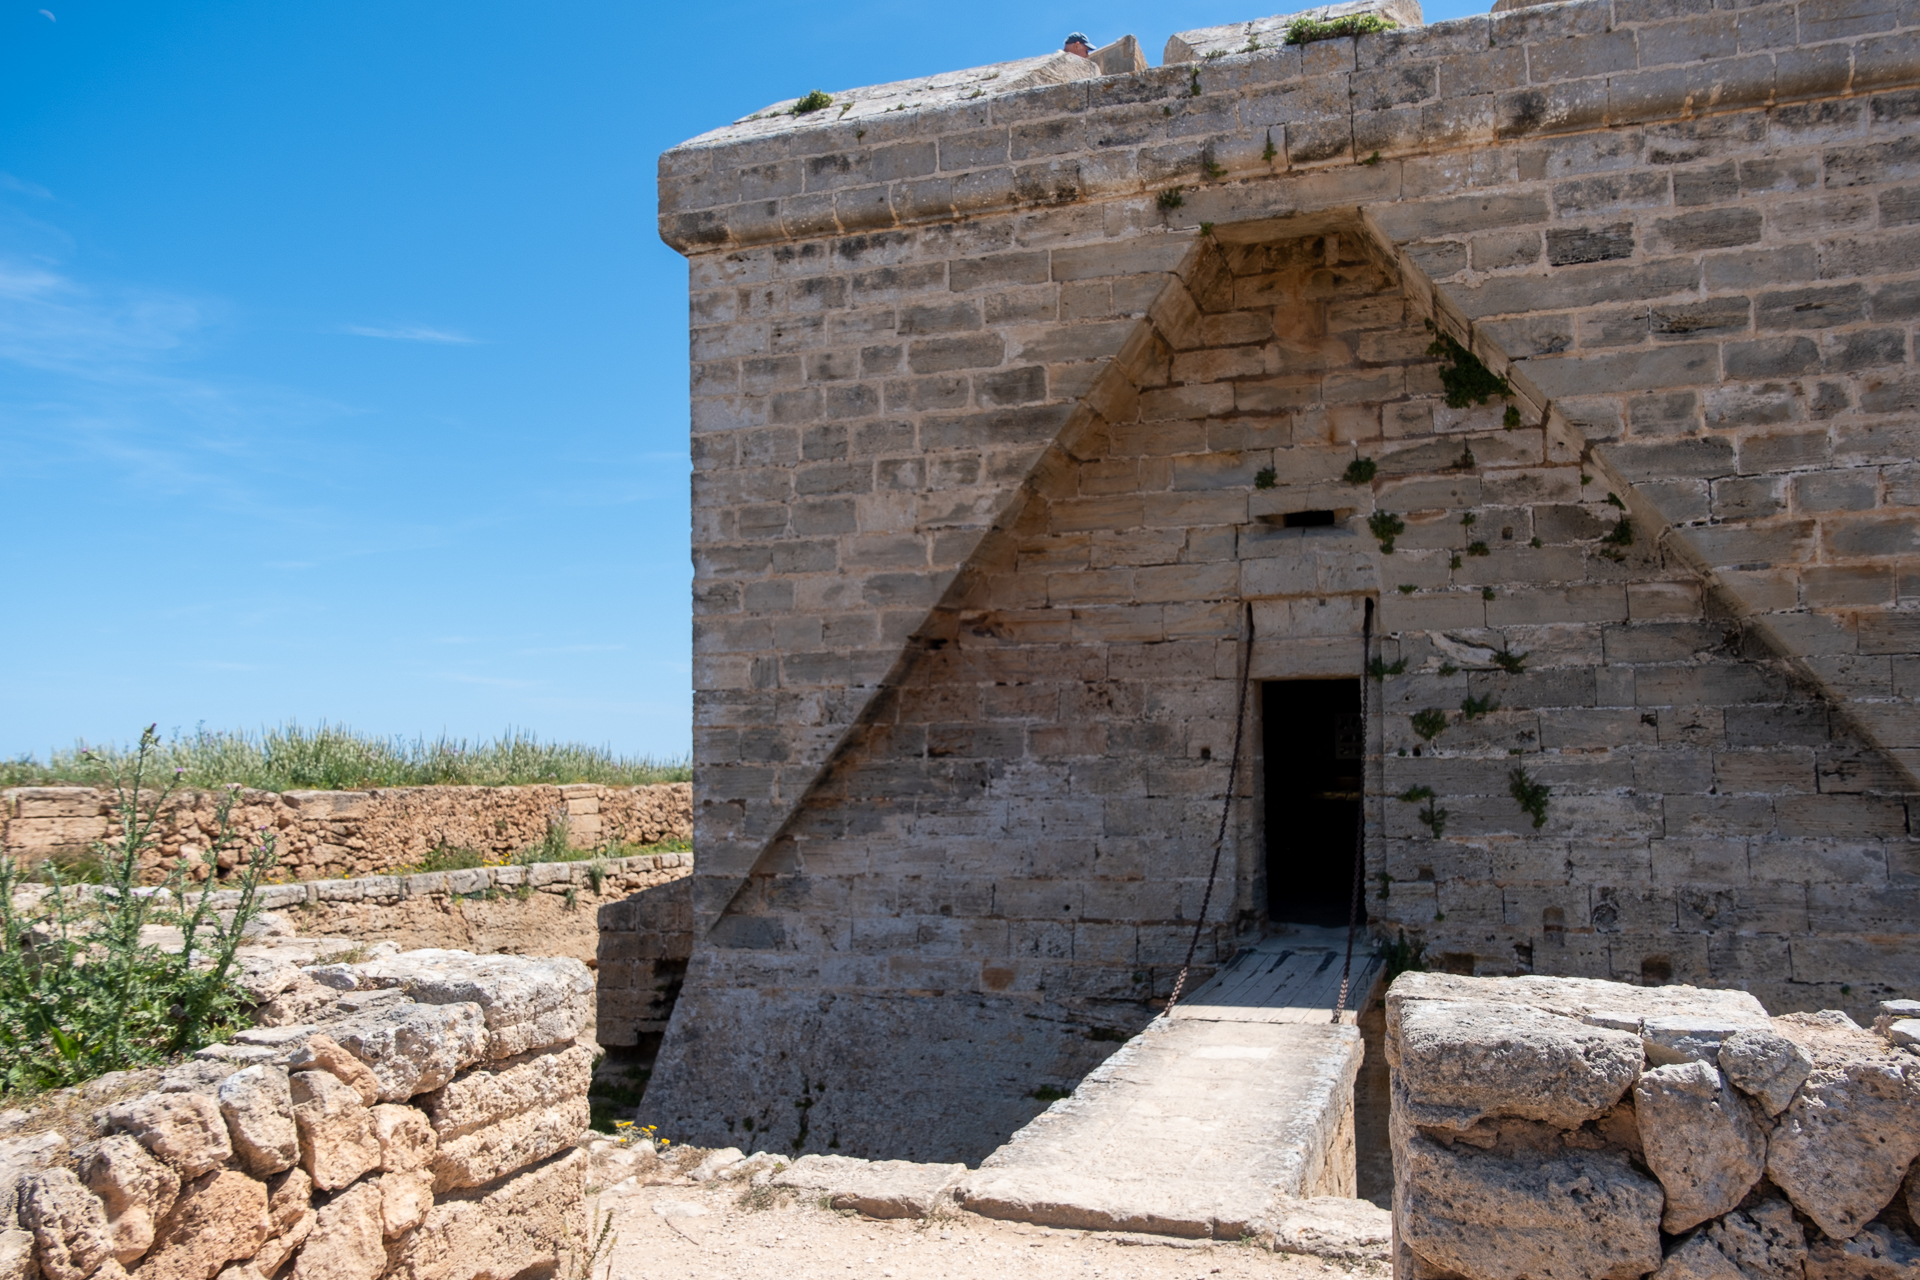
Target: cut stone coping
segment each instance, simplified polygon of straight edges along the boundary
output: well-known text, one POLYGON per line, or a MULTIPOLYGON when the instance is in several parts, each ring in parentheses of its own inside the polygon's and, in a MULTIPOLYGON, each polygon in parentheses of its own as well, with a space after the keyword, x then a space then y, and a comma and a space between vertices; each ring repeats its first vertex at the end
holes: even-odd
MULTIPOLYGON (((534 888, 583 887, 590 883, 589 868, 597 864, 610 874, 693 866, 692 852, 667 852, 612 858, 497 866, 412 874, 390 874, 338 880, 321 880, 260 886, 255 899, 263 911, 323 902, 390 901, 444 894, 471 894, 526 885, 534 888)), ((212 893, 210 905, 217 910, 233 910, 239 906, 240 890, 223 890, 212 893)))

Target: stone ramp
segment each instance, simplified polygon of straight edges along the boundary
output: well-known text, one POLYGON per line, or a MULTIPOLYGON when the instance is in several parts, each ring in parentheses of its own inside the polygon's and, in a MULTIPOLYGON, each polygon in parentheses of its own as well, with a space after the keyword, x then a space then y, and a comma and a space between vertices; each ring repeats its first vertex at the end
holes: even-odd
MULTIPOLYGON (((1285 1204, 1296 1198, 1354 1195, 1353 1085, 1364 1051, 1351 1011, 1338 1026, 1330 1020, 1343 956, 1327 937, 1276 935, 1244 951, 1173 1012, 1155 1021, 962 1180, 955 1195, 962 1207, 985 1216, 1066 1227, 1136 1231, 1197 1238, 1234 1239, 1272 1235, 1285 1204)), ((1354 1005, 1369 994, 1378 972, 1371 955, 1355 960, 1354 1005)))

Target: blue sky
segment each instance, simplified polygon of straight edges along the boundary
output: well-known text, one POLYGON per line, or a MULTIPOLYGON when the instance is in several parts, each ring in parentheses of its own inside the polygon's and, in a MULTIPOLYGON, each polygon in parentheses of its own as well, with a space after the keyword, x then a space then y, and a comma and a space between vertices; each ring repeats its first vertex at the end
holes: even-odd
MULTIPOLYGON (((0 754, 39 753, 80 739, 127 741, 144 725, 233 728, 327 720, 382 734, 491 736, 509 727, 666 757, 687 752, 690 704, 684 263, 654 233, 654 165, 659 150, 773 101, 1045 52, 1076 26, 1101 42, 1132 31, 1155 59, 1168 33, 1265 13, 1222 0, 1092 5, 992 0, 965 5, 826 4, 170 3, 53 0, 0 7, 0 536, 0 754)), ((1428 20, 1485 8, 1455 3, 1428 20)))

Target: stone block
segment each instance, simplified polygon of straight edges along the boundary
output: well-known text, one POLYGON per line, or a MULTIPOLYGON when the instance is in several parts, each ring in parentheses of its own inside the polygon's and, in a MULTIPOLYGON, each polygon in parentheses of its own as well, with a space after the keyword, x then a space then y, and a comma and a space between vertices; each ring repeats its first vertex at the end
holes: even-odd
POLYGON ((1444 1129, 1465 1129, 1490 1116, 1517 1117, 1573 1129, 1615 1107, 1641 1072, 1642 1046, 1636 1034, 1585 1025, 1573 1019, 1519 1005, 1462 1001, 1422 1000, 1389 1007, 1389 1036, 1396 1047, 1402 1110, 1412 1123, 1444 1129))
POLYGON ((378 1100, 390 1102, 403 1101, 417 1093, 437 1089, 461 1069, 485 1057, 492 1039, 478 1003, 399 1003, 374 1009, 327 1025, 332 1040, 369 1068, 379 1085, 378 1100))
POLYGON ((131 1134, 145 1148, 175 1169, 184 1178, 195 1178, 223 1165, 233 1154, 227 1127, 217 1099, 198 1093, 153 1093, 109 1107, 104 1120, 108 1131, 131 1134))
POLYGON ((806 1155, 773 1176, 774 1185, 792 1187, 827 1196, 835 1209, 851 1209, 873 1218, 926 1218, 951 1200, 954 1188, 967 1171, 963 1164, 918 1164, 901 1160, 869 1161, 839 1155, 806 1155))
POLYGON ((1643 1073, 1634 1088, 1634 1108, 1647 1165, 1659 1179, 1666 1193, 1661 1229, 1674 1235, 1735 1208, 1764 1174, 1767 1148, 1765 1133, 1713 1063, 1697 1058, 1677 1064, 1655 1067, 1643 1073))
POLYGON ((141 1280, 211 1280, 230 1262, 251 1259, 266 1241, 271 1228, 267 1185, 233 1169, 205 1174, 185 1184, 176 1203, 158 1227, 153 1247, 136 1271, 141 1280))
POLYGON ((585 1231, 584 1189, 587 1155, 577 1150, 556 1157, 493 1186, 456 1192, 440 1198, 421 1225, 392 1243, 388 1274, 401 1280, 509 1280, 534 1266, 558 1268, 569 1251, 580 1248, 585 1231))
POLYGON ((316 1211, 316 1220, 295 1261, 292 1273, 293 1280, 375 1280, 385 1268, 384 1225, 381 1179, 370 1179, 349 1188, 316 1211))
POLYGON ((19 1214, 22 1225, 35 1239, 34 1260, 47 1280, 87 1280, 113 1259, 113 1239, 102 1203, 65 1168, 53 1168, 29 1175, 20 1185, 19 1214))
POLYGON ((302 1165, 321 1191, 344 1188, 381 1163, 381 1150, 370 1112, 353 1088, 324 1070, 293 1073, 290 1082, 294 1119, 299 1132, 302 1165))
POLYGON ((105 1137, 80 1158, 78 1171, 82 1180, 101 1201, 106 1215, 113 1257, 124 1266, 131 1266, 153 1245, 156 1223, 163 1219, 178 1198, 182 1180, 174 1170, 148 1153, 137 1141, 123 1134, 105 1137))

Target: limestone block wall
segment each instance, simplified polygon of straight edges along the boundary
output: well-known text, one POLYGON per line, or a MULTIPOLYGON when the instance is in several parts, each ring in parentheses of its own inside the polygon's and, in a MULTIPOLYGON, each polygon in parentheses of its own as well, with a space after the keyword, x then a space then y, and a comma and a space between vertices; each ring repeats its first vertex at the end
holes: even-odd
POLYGON ((1394 1224, 1396 1277, 1627 1276, 1696 1277, 1747 1275, 1867 1276, 1903 1274, 1919 1263, 1911 1166, 1920 1152, 1920 1094, 1913 1045, 1920 1042, 1919 1002, 1890 1001, 1870 1031, 1836 1010, 1770 1017, 1744 993, 1549 978, 1473 979, 1409 973, 1388 991, 1388 1053, 1393 1072, 1394 1224))
POLYGON ((1912 985, 1916 765, 1920 502, 1904 479, 1914 451, 1911 217, 1916 14, 1815 1, 1753 5, 1734 24, 1685 0, 1585 0, 1016 92, 917 98, 911 85, 865 91, 841 118, 760 116, 691 141, 661 158, 661 234, 690 257, 695 545, 695 957, 649 1096, 681 1133, 771 1096, 858 1155, 906 1136, 946 1159, 943 1095, 1004 1136, 1026 1120, 1036 1079, 1082 1072, 1102 1053, 1087 1030, 1139 1025, 1186 953, 1222 799, 1235 795, 1226 875, 1203 935, 1203 964, 1262 922, 1265 894, 1258 766, 1228 779, 1236 680, 1359 675, 1359 619, 1374 600, 1382 641, 1366 782, 1368 910, 1447 969, 1741 985, 1779 1009, 1870 1008, 1912 985), (1444 334, 1509 381, 1511 395, 1449 406, 1444 334), (1547 791, 1539 822, 1514 798, 1515 768, 1547 791), (1332 510, 1332 527, 1287 528, 1305 510, 1332 510))
MULTIPOLYGON (((131 1275, 147 1280, 261 1280, 266 1277, 465 1280, 567 1266, 585 1233, 585 1154, 574 1147, 588 1120, 587 1091, 594 1049, 579 1038, 590 1014, 591 978, 581 963, 425 949, 326 971, 333 999, 295 1024, 257 1027, 156 1076, 153 1089, 116 1100, 95 1114, 92 1133, 75 1146, 53 1131, 0 1141, 0 1263, 6 1275, 78 1280, 131 1275)), ((268 999, 303 984, 302 972, 283 963, 250 971, 246 982, 268 999)))
MULTIPOLYGON (((551 823, 564 823, 575 847, 595 848, 617 841, 644 844, 691 837, 691 788, 687 783, 611 788, 596 784, 508 787, 417 787, 358 792, 302 791, 283 792, 243 791, 232 815, 236 831, 253 832, 265 827, 276 833, 281 878, 293 880, 370 874, 415 863, 435 847, 472 850, 502 861, 545 839, 551 823)), ((0 853, 34 864, 51 852, 117 837, 120 825, 114 792, 95 788, 51 787, 0 790, 0 853)), ((210 792, 178 792, 162 812, 152 873, 156 881, 186 858, 191 866, 216 836, 216 796, 210 792)), ((222 858, 222 875, 245 860, 244 849, 231 860, 222 858)))

